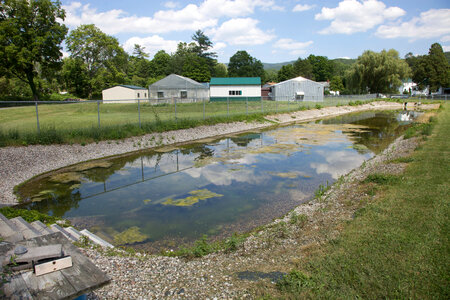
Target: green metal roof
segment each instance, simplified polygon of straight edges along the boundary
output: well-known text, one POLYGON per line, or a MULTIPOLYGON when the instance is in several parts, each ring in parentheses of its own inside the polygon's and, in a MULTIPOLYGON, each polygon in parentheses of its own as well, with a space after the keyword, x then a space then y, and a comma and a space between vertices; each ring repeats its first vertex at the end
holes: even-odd
POLYGON ((261 85, 261 81, 260 77, 229 77, 225 78, 221 77, 223 78, 211 78, 210 82, 210 86, 217 85, 261 85))

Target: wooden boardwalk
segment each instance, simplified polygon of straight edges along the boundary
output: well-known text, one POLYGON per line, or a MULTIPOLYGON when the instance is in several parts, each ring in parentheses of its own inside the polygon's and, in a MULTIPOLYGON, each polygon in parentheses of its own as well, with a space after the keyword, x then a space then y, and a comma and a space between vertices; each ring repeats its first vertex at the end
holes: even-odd
POLYGON ((11 278, 3 285, 3 289, 0 293, 0 298, 7 299, 71 299, 87 293, 110 282, 110 278, 98 268, 72 244, 71 240, 60 231, 48 233, 43 230, 44 235, 36 230, 32 230, 21 220, 12 222, 0 214, 0 234, 3 239, 0 243, 0 260, 3 274, 8 269, 4 266, 7 262, 11 252, 18 246, 23 246, 28 249, 35 247, 40 247, 54 245, 61 245, 62 251, 65 257, 70 256, 72 262, 72 266, 43 275, 37 277, 32 269, 13 272, 11 278))

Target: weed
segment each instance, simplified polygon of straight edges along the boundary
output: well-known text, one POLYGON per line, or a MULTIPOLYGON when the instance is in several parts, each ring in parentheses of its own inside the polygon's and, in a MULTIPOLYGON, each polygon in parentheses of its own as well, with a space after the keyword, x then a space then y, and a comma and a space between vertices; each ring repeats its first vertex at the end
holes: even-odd
POLYGON ((298 215, 296 212, 292 212, 289 223, 294 225, 298 225, 299 227, 303 227, 306 223, 308 221, 308 217, 306 215, 302 214, 298 215))
POLYGON ((301 293, 306 288, 310 288, 314 287, 314 282, 311 277, 298 270, 292 270, 289 274, 285 275, 276 285, 279 290, 283 292, 286 292, 299 295, 297 294, 301 293))
POLYGON ((328 180, 326 184, 327 185, 322 185, 321 183, 315 192, 315 197, 318 198, 322 197, 331 186, 329 185, 328 180))
MULTIPOLYGON (((38 220, 46 224, 51 224, 56 223, 56 222, 61 220, 61 218, 56 217, 47 215, 39 212, 35 210, 21 209, 10 207, 3 207, 1 208, 0 209, 0 213, 4 215, 5 217, 9 219, 14 218, 20 216, 26 221, 30 223, 38 220)), ((67 224, 63 226, 69 226, 70 222, 66 221, 67 224)))
POLYGON ((384 174, 376 173, 374 174, 369 174, 365 180, 362 182, 367 183, 374 183, 382 185, 394 184, 400 181, 400 177, 394 175, 388 174, 384 174))
POLYGON ((316 104, 315 107, 317 109, 321 109, 324 107, 322 105, 318 104, 316 104))

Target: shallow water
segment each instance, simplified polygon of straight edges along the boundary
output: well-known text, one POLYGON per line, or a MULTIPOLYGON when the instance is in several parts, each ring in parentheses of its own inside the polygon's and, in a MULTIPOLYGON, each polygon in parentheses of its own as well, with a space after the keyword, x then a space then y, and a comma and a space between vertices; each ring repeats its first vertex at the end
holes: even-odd
POLYGON ((19 190, 20 197, 33 201, 23 207, 32 208, 48 214, 68 218, 76 225, 90 230, 117 245, 131 245, 149 250, 157 250, 163 248, 175 248, 181 244, 191 242, 204 234, 215 237, 222 237, 254 228, 284 214, 299 204, 310 199, 318 187, 334 181, 381 151, 399 135, 410 121, 404 121, 403 112, 363 112, 307 123, 303 123, 221 138, 211 142, 166 148, 81 164, 31 180, 19 190))

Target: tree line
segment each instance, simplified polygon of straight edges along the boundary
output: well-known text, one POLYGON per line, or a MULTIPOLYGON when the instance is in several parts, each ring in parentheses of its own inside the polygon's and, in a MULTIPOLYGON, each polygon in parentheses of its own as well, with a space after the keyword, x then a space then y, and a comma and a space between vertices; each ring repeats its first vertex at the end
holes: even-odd
POLYGON ((143 46, 135 44, 131 56, 123 49, 116 38, 106 34, 94 25, 81 25, 69 33, 67 27, 61 21, 66 17, 60 1, 42 0, 2 0, 0 10, 0 99, 41 99, 65 90, 75 97, 92 99, 101 97, 101 90, 120 84, 136 85, 145 87, 173 73, 187 77, 200 82, 209 82, 211 77, 261 77, 262 82, 279 82, 300 76, 317 81, 330 81, 330 90, 339 91, 344 94, 379 93, 394 92, 405 78, 412 78, 421 88, 428 86, 432 92, 442 86, 446 87, 450 85, 450 68, 441 46, 437 43, 432 45, 428 55, 416 57, 409 53, 404 60, 400 58, 398 52, 393 49, 379 52, 365 51, 353 64, 347 64, 342 60, 330 60, 326 57, 311 55, 304 59, 299 58, 292 64, 285 65, 278 71, 264 69, 262 62, 243 50, 236 52, 230 59, 228 65, 218 63, 216 53, 212 51, 213 43, 201 30, 195 31, 190 43, 180 42, 175 53, 168 53, 163 50, 156 52, 150 60, 143 46), (62 44, 64 40, 69 53, 68 57, 62 58, 62 44))

